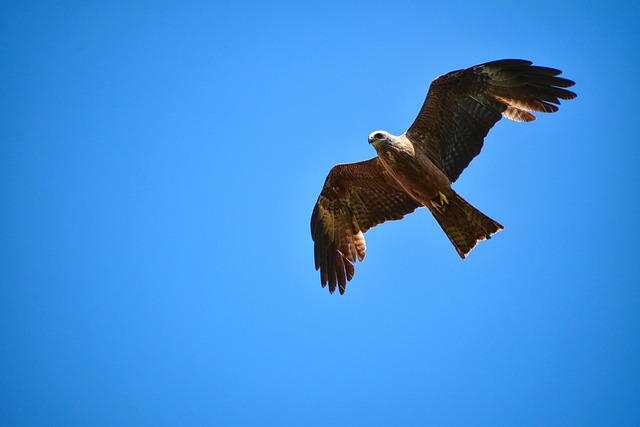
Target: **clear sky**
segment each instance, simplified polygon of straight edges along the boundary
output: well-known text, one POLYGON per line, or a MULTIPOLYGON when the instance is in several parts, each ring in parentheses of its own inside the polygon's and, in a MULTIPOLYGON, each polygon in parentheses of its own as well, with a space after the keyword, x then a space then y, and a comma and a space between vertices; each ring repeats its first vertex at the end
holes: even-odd
POLYGON ((0 20, 0 426, 135 426, 146 425, 375 426, 478 425, 495 426, 640 425, 640 267, 635 252, 640 235, 638 127, 640 11, 637 2, 542 1, 533 3, 458 1, 428 2, 146 2, 1 2, 0 20), (367 233, 368 253, 343 297, 321 288, 308 226, 314 203, 332 165, 369 159, 375 154, 366 137, 379 128, 399 135, 414 121, 432 78, 449 71, 501 58, 521 58, 564 70, 579 98, 529 124, 500 121, 490 133, 483 150, 453 188, 506 229, 461 260, 428 211, 419 210, 401 221, 382 224, 367 233))

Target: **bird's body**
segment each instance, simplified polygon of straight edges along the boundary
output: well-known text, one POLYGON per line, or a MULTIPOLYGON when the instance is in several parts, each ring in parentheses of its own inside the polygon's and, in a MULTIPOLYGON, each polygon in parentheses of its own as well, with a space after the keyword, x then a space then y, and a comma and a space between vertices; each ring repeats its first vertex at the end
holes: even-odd
POLYGON ((397 137, 383 131, 376 131, 370 135, 369 142, 373 145, 384 168, 393 177, 406 193, 422 207, 427 207, 436 219, 460 256, 464 258, 480 240, 488 239, 493 234, 503 229, 501 225, 480 212, 454 192, 451 187, 452 183, 446 175, 431 159, 422 144, 414 144, 405 133, 397 137))
POLYGON ((502 60, 448 73, 434 80, 417 118, 404 134, 396 137, 384 131, 375 131, 368 138, 379 156, 367 161, 336 166, 330 171, 312 214, 311 224, 316 268, 320 270, 322 287, 328 285, 331 293, 338 287, 342 294, 355 273, 354 262, 364 259, 366 248, 364 234, 369 228, 388 220, 397 220, 420 207, 428 207, 462 259, 480 242, 501 230, 502 226, 479 211, 459 196, 451 187, 472 159, 479 154, 488 131, 503 116, 516 121, 533 121, 535 117, 532 112, 555 112, 560 99, 573 99, 577 95, 563 88, 573 86, 573 81, 558 77, 561 71, 550 68, 533 66, 529 60, 502 60))
POLYGON ((420 145, 414 145, 405 134, 396 137, 383 131, 377 131, 369 136, 369 141, 374 147, 383 166, 396 180, 405 191, 413 198, 425 206, 441 192, 450 188, 451 182, 447 177, 432 161, 420 145))

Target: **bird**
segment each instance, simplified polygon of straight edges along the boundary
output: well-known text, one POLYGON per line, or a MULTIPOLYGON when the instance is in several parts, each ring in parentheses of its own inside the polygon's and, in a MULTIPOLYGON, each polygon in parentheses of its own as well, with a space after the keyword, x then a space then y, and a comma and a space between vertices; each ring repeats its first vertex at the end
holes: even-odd
POLYGON ((517 59, 505 59, 485 63, 441 75, 432 81, 425 100, 414 122, 403 135, 395 136, 381 129, 372 133, 367 138, 378 156, 362 162, 336 165, 330 170, 313 210, 311 218, 311 235, 314 242, 315 270, 319 270, 322 288, 328 285, 331 295, 338 287, 340 294, 344 294, 347 283, 354 277, 356 261, 363 262, 366 252, 365 231, 386 221, 399 220, 419 208, 426 207, 434 217, 463 260, 477 244, 503 229, 502 225, 484 214, 467 202, 451 188, 462 172, 480 152, 489 130, 503 117, 518 122, 530 122, 536 119, 534 112, 552 113, 557 111, 561 100, 573 100, 577 95, 565 88, 574 86, 575 82, 559 76, 562 70, 534 65, 532 61, 517 59))

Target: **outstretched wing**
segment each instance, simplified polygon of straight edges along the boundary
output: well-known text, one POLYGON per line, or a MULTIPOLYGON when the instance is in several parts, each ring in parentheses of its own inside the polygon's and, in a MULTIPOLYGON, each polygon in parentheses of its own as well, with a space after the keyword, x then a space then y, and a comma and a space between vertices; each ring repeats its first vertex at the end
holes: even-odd
POLYGON ((314 242, 315 269, 320 271, 321 283, 324 288, 329 283, 329 290, 332 294, 338 285, 341 295, 345 292, 347 281, 351 280, 355 271, 354 264, 357 260, 362 261, 365 256, 366 246, 363 233, 376 225, 388 220, 397 220, 421 206, 404 191, 387 172, 377 157, 367 161, 351 164, 337 165, 330 171, 312 214, 311 223, 311 232, 314 242))
POLYGON ((560 70, 532 65, 532 62, 524 60, 499 60, 448 73, 435 79, 432 83, 425 101, 418 116, 406 133, 411 142, 422 144, 433 161, 442 169, 452 182, 456 180, 472 159, 480 153, 484 138, 496 122, 503 116, 512 120, 528 122, 536 119, 532 112, 544 112, 548 113, 557 111, 560 99, 567 100, 575 98, 576 94, 563 88, 574 86, 574 82, 557 76, 561 74, 560 70))

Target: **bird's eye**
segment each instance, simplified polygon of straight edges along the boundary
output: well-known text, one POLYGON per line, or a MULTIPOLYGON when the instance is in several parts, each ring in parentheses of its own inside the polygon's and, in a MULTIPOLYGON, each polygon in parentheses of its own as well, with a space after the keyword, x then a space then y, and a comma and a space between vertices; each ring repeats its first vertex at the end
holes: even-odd
POLYGON ((374 137, 376 139, 382 139, 383 135, 383 134, 379 132, 375 134, 374 137))

